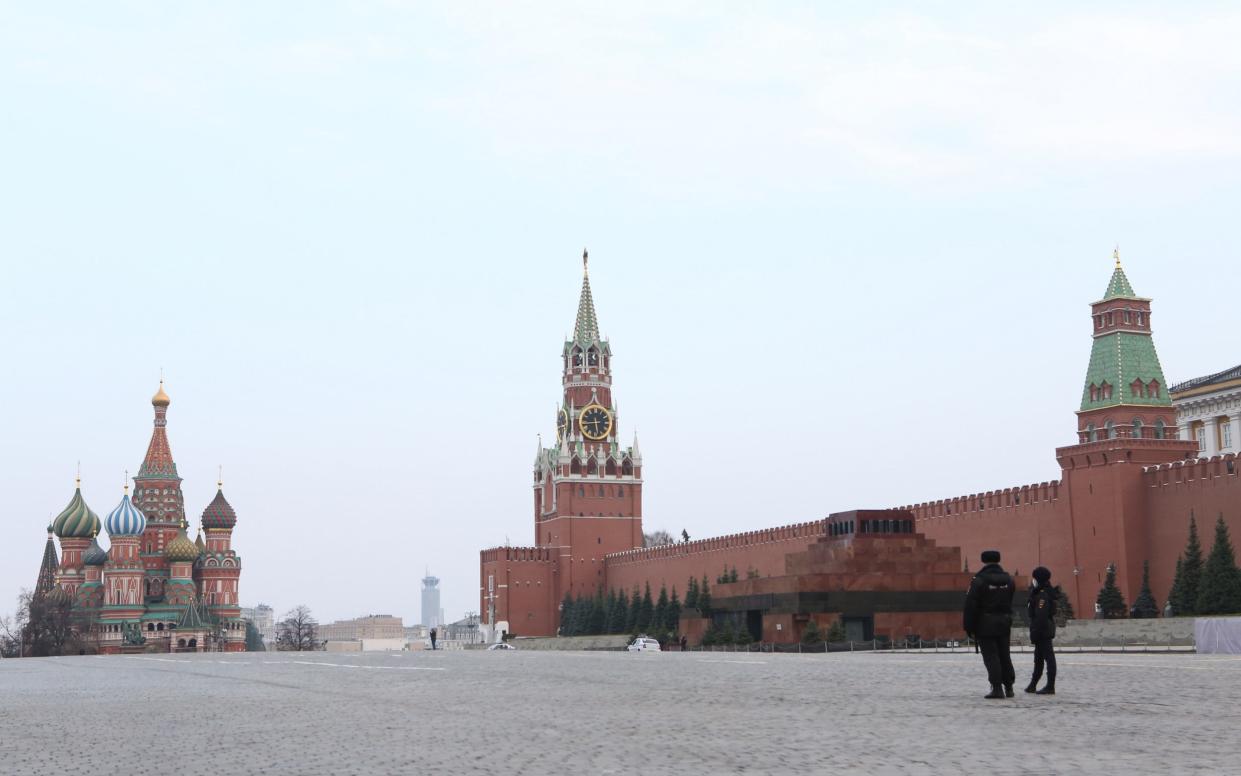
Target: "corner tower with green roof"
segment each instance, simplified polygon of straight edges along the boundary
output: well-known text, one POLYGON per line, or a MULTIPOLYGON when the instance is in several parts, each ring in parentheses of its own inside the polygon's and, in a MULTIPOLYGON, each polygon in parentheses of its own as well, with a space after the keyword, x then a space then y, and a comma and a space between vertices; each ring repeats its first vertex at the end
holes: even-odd
POLYGON ((1079 442, 1086 443, 1121 437, 1156 439, 1174 438, 1176 434, 1175 415, 1152 337, 1150 299, 1137 296, 1122 267, 1117 250, 1114 254, 1115 267, 1103 298, 1092 303, 1093 343, 1078 415, 1079 442))

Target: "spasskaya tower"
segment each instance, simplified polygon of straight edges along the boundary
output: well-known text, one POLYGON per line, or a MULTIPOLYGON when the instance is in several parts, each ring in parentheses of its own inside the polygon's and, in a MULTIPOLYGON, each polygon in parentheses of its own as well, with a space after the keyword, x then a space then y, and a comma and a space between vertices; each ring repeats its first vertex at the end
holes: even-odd
POLYGON ((591 595, 604 581, 604 555, 642 546, 642 461, 636 437, 629 448, 620 445, 620 417, 613 394, 612 353, 608 340, 601 338, 589 279, 587 254, 584 250, 582 287, 572 338, 564 343, 562 354, 562 399, 556 413, 556 444, 551 447, 540 447, 534 465, 534 514, 536 547, 559 551, 558 599, 571 592, 574 596, 591 595))

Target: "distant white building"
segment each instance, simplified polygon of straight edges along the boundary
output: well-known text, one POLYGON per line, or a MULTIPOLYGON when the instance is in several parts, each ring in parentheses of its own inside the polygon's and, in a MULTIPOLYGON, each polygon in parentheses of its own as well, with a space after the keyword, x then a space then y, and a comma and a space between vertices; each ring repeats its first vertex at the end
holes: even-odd
POLYGON ((430 575, 428 571, 426 576, 422 579, 421 602, 421 620, 420 624, 428 628, 441 626, 444 622, 443 613, 440 606, 440 591, 438 586, 440 582, 439 578, 430 575))
POLYGON ((252 623, 259 632, 265 645, 270 646, 274 643, 277 635, 273 609, 265 603, 261 603, 254 607, 241 607, 240 616, 252 623))
POLYGON ((1180 439, 1197 440, 1201 457, 1241 452, 1241 364, 1226 370, 1173 385, 1169 391, 1176 411, 1180 439))

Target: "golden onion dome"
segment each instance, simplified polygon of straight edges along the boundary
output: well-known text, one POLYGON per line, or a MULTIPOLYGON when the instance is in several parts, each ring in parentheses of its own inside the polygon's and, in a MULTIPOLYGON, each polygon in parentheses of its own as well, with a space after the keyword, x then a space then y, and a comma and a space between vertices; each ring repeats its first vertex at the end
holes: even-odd
POLYGON ((199 557, 199 547, 186 536, 184 524, 182 526, 180 532, 166 547, 164 553, 166 559, 173 562, 193 562, 199 557))
POLYGON ((167 407, 170 403, 170 399, 163 387, 163 380, 161 379, 158 391, 151 400, 153 405, 159 407, 167 407))

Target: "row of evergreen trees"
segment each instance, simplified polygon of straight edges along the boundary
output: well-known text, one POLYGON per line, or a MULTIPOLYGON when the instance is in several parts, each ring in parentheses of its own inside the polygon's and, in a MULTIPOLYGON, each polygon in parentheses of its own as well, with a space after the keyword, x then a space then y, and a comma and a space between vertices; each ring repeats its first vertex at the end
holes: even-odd
POLYGON ((642 591, 635 587, 631 595, 624 591, 609 590, 606 596, 600 588, 593 596, 574 597, 568 593, 562 603, 560 633, 564 636, 651 633, 666 638, 677 631, 682 605, 675 586, 670 595, 665 587, 661 587, 658 598, 653 600, 649 582, 642 591))
POLYGON ((1174 580, 1169 597, 1173 613, 1178 616, 1228 614, 1241 612, 1241 572, 1238 568, 1228 529, 1221 512, 1216 522, 1213 546, 1204 563, 1194 517, 1191 515, 1187 545, 1183 554, 1178 558, 1174 580))
POLYGON ((700 580, 691 577, 687 583, 684 603, 680 600, 675 585, 670 592, 662 585, 657 598, 653 598, 649 581, 641 592, 636 585, 631 594, 623 590, 597 591, 594 596, 575 597, 567 593, 561 605, 561 636, 646 633, 658 638, 670 637, 678 631, 682 609, 696 610, 700 616, 709 617, 712 611, 710 585, 705 575, 700 580))
MULTIPOLYGON (((1204 559, 1195 519, 1191 513, 1186 549, 1177 560, 1174 579, 1168 601, 1173 616, 1229 614, 1241 612, 1241 571, 1237 565, 1227 526, 1221 513, 1216 521, 1214 542, 1210 554, 1204 559)), ((1117 586, 1115 566, 1109 566, 1105 580, 1096 600, 1106 619, 1122 618, 1131 615, 1136 618, 1151 618, 1159 616, 1159 609, 1150 587, 1148 562, 1144 562, 1141 588, 1132 610, 1127 610, 1123 595, 1117 586)))

